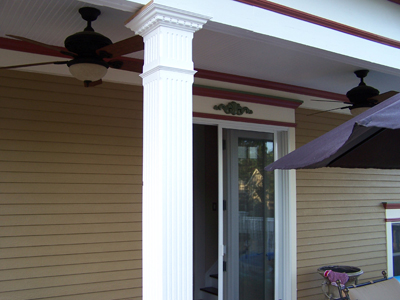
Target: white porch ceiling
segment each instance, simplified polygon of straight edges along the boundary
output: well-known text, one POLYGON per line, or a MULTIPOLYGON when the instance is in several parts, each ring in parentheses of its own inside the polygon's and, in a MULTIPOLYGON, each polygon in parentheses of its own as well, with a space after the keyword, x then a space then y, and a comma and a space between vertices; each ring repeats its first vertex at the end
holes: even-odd
MULTIPOLYGON (((193 49, 193 57, 196 68, 221 72, 321 90, 343 94, 358 84, 358 80, 352 72, 356 70, 366 68, 371 70, 366 80, 367 84, 373 86, 383 92, 390 90, 400 90, 400 70, 378 66, 368 62, 349 58, 264 36, 219 24, 209 22, 199 31, 195 35, 193 49)), ((143 5, 123 0, 116 0, 111 2, 113 7, 93 5, 87 2, 102 3, 98 0, 79 1, 75 0, 1 0, 0 5, 0 36, 4 38, 6 34, 18 35, 44 43, 57 46, 63 46, 64 39, 75 32, 82 31, 86 24, 81 18, 78 12, 79 8, 85 6, 94 6, 100 9, 102 13, 92 25, 96 31, 108 37, 114 42, 124 39, 134 34, 124 26, 124 22, 143 5)), ((4 66, 14 62, 11 52, 1 52, 0 65, 4 66)), ((140 52, 129 56, 142 59, 144 53, 140 52)), ((50 68, 66 68, 66 66, 53 66, 50 68)), ((43 61, 47 61, 49 57, 43 57, 43 61)), ((36 70, 32 67, 30 71, 36 70)))

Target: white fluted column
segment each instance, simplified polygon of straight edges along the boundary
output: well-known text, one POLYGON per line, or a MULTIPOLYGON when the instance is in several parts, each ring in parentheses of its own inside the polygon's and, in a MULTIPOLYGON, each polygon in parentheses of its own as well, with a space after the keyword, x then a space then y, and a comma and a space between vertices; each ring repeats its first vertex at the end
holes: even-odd
POLYGON ((192 89, 194 70, 192 59, 192 45, 193 33, 201 28, 208 18, 152 3, 131 20, 126 26, 144 37, 145 51, 143 74, 144 97, 143 120, 143 213, 142 217, 143 231, 143 300, 188 300, 193 298, 193 262, 192 255, 193 251, 192 172, 192 89))

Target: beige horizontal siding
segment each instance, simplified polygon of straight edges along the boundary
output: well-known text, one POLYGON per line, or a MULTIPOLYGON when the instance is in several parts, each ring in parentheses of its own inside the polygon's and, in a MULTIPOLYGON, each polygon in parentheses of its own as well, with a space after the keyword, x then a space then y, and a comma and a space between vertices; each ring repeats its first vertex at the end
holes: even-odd
MULTIPOLYGON (((365 272, 360 278, 360 282, 381 277, 381 271, 387 269, 385 213, 381 202, 400 202, 400 170, 388 170, 325 168, 313 170, 297 170, 297 223, 298 299, 317 300, 324 299, 321 289, 322 277, 316 272, 319 267, 329 265, 349 265, 361 268, 365 272)), ((299 147, 343 123, 352 117, 340 114, 324 113, 310 116, 311 110, 297 109, 296 114, 296 121, 298 125, 296 132, 296 147, 299 147)))
POLYGON ((84 88, 76 79, 12 71, 1 71, 0 76, 0 299, 14 300, 35 299, 81 300, 100 299, 141 299, 142 274, 141 257, 142 228, 141 223, 142 157, 142 88, 108 83, 92 88, 84 88))

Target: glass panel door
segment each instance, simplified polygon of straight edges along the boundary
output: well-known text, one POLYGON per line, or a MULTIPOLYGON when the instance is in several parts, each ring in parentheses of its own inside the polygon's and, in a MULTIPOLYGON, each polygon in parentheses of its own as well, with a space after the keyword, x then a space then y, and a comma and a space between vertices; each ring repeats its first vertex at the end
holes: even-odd
POLYGON ((231 208, 228 213, 230 220, 227 231, 232 231, 227 235, 229 248, 228 267, 227 271, 230 285, 236 292, 231 293, 231 299, 244 300, 274 300, 274 280, 275 276, 274 267, 275 235, 274 202, 274 173, 264 171, 264 167, 274 161, 274 142, 272 133, 259 133, 239 131, 229 131, 228 138, 230 147, 229 164, 231 165, 229 177, 230 189, 230 195, 227 201, 231 208))

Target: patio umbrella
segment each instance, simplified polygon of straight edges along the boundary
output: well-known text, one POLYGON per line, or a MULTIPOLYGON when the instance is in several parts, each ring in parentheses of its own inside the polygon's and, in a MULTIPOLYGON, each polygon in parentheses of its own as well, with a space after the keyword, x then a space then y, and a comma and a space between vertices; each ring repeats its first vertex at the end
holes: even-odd
POLYGON ((365 168, 394 169, 400 169, 400 93, 373 107, 352 119, 279 159, 265 168, 268 172, 277 169, 312 169, 324 167, 365 168))

